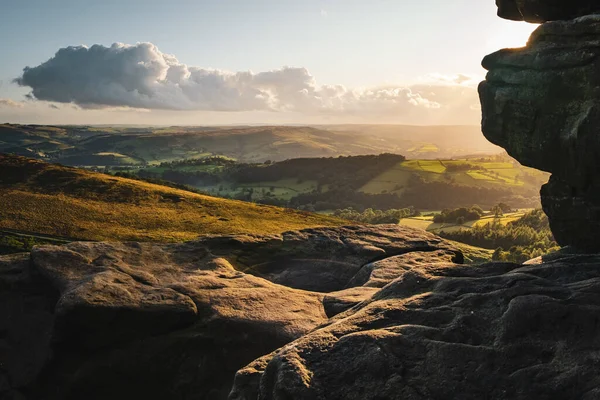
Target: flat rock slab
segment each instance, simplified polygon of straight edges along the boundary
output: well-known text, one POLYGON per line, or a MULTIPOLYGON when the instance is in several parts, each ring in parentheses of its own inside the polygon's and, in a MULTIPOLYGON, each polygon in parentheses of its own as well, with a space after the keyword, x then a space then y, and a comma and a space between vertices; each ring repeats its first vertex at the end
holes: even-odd
POLYGON ((329 323, 253 363, 239 372, 229 400, 387 399, 391 400, 434 399, 504 399, 600 399, 600 378, 597 373, 600 363, 600 256, 571 256, 532 266, 495 263, 479 266, 413 267, 349 313, 343 313, 331 319, 329 323))

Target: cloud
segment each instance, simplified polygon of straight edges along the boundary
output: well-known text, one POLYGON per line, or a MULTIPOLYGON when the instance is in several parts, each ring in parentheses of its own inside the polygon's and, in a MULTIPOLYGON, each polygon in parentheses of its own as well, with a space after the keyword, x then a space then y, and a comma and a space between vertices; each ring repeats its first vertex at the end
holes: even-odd
POLYGON ((15 108, 23 108, 24 106, 23 102, 17 102, 10 99, 8 99, 0 98, 0 107, 15 108))
POLYGON ((30 98, 59 103, 71 103, 87 109, 128 107, 138 109, 161 110, 245 111, 297 112, 320 115, 326 114, 377 115, 400 115, 455 110, 456 105, 468 104, 464 107, 468 112, 476 99, 476 90, 466 84, 471 80, 465 74, 449 78, 437 75, 418 85, 406 86, 389 85, 372 88, 353 89, 338 85, 318 85, 314 78, 306 68, 290 67, 255 73, 248 71, 232 72, 189 66, 179 62, 175 56, 163 53, 153 43, 140 43, 133 45, 116 43, 109 47, 100 45, 61 48, 52 58, 37 66, 24 68, 23 74, 14 81, 21 86, 31 88, 30 98))
POLYGON ((422 81, 447 85, 476 86, 484 79, 480 76, 472 76, 464 74, 447 75, 436 73, 426 75, 421 78, 422 81))
POLYGON ((328 12, 324 9, 321 9, 320 12, 321 17, 325 17, 324 18, 328 16, 328 12))

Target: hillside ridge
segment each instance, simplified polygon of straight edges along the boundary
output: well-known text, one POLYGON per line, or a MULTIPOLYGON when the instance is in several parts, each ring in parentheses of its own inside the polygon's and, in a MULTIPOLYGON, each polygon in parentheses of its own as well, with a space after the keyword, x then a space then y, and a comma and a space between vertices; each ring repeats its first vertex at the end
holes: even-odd
POLYGON ((193 239, 203 234, 263 233, 278 233, 289 230, 320 226, 339 226, 344 222, 336 218, 276 207, 218 198, 142 181, 112 176, 20 157, 0 154, 0 228, 82 239, 104 240, 180 241, 193 239))

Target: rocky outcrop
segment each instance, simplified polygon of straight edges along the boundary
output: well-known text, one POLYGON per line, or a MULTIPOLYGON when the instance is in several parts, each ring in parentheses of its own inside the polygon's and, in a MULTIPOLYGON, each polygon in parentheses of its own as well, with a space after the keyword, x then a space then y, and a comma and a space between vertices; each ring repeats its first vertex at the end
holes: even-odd
POLYGON ((463 255, 454 245, 426 232, 395 226, 318 228, 272 236, 209 237, 185 244, 115 243, 80 243, 35 248, 32 253, 0 258, 0 398, 25 400, 167 398, 233 400, 364 399, 542 399, 561 398, 594 399, 600 397, 600 382, 596 376, 600 331, 600 257, 571 254, 571 250, 524 265, 505 263, 463 265, 463 255), (311 286, 314 291, 285 286, 281 282, 295 286, 311 286))
POLYGON ((38 247, 30 254, 0 258, 0 398, 31 399, 164 399, 171 398, 219 400, 227 397, 236 371, 256 358, 269 353, 327 322, 328 316, 337 314, 369 298, 385 283, 413 263, 441 256, 440 262, 462 262, 463 256, 452 244, 425 232, 391 225, 387 226, 310 229, 270 236, 245 235, 207 238, 182 244, 118 243, 72 243, 68 245, 38 247), (400 257, 398 263, 384 264, 389 257, 400 257), (355 294, 343 293, 355 289, 355 294))
POLYGON ((503 18, 519 21, 525 21, 535 23, 540 23, 550 21, 571 19, 596 12, 600 12, 600 4, 595 0, 495 0, 498 7, 498 15, 503 18))
POLYGON ((538 265, 490 264, 476 266, 416 264, 360 305, 333 318, 325 325, 270 354, 257 360, 238 372, 229 400, 353 399, 368 400, 455 399, 581 399, 600 399, 600 380, 597 375, 600 328, 598 317, 600 313, 600 256, 564 256, 538 265))
POLYGON ((551 172, 553 176, 541 191, 543 207, 549 218, 552 230, 559 244, 573 246, 587 252, 596 252, 600 250, 600 157, 600 136, 598 130, 600 119, 600 30, 600 15, 590 15, 573 20, 544 23, 532 35, 526 48, 506 49, 487 56, 482 65, 489 70, 486 80, 480 86, 483 115, 482 125, 485 136, 492 142, 505 148, 508 153, 525 165, 551 172))

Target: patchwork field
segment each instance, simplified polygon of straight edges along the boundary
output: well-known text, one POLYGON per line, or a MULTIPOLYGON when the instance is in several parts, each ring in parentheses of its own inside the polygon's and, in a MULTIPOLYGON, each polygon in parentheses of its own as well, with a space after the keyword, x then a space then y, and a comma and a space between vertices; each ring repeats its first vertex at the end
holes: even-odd
POLYGON ((270 196, 282 200, 289 200, 293 197, 305 193, 309 193, 315 190, 318 186, 318 182, 313 180, 300 182, 296 179, 284 179, 275 181, 263 181, 255 183, 246 183, 240 184, 232 183, 228 183, 216 185, 197 186, 198 189, 209 194, 219 196, 234 196, 241 191, 246 191, 249 195, 247 200, 256 201, 270 196))

